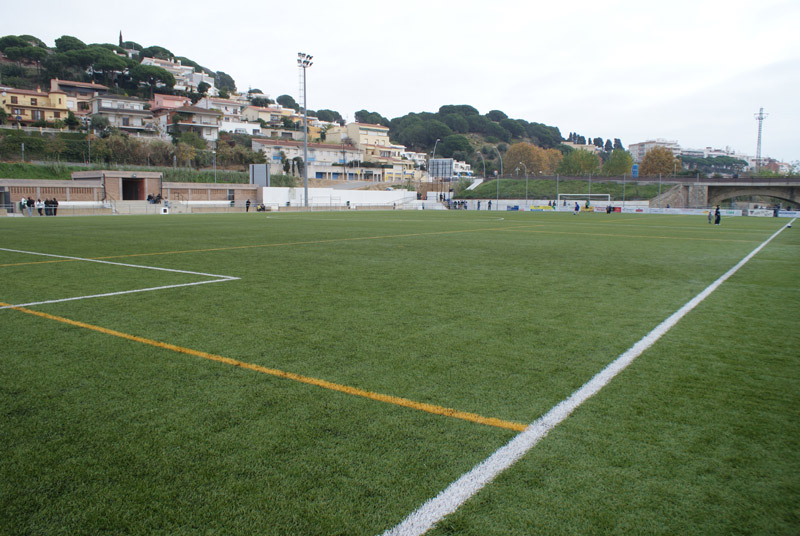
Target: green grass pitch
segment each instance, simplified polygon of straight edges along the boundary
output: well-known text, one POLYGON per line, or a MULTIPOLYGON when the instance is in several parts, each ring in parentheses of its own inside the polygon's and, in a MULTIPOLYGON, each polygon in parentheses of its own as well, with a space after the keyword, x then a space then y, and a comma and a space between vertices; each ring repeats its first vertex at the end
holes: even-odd
MULTIPOLYGON (((0 534, 29 535, 83 534, 374 535, 389 529, 511 439, 515 430, 424 411, 425 407, 446 408, 519 426, 529 424, 571 393, 789 222, 770 218, 727 218, 716 228, 703 217, 479 212, 395 211, 0 219, 0 301, 3 305, 54 302, 0 311, 0 534), (357 395, 362 392, 406 399, 411 408, 357 395), (310 384, 263 372, 267 370, 304 376, 310 384), (106 263, 32 255, 24 251, 99 260, 106 263), (195 285, 213 279, 212 274, 238 279, 195 285), (330 390, 319 379, 354 391, 330 390), (239 365, 202 358, 207 354, 239 365), (54 301, 101 294, 105 297, 54 301)), ((519 461, 438 525, 429 534, 798 534, 800 525, 800 234, 788 228, 668 333, 519 461)))

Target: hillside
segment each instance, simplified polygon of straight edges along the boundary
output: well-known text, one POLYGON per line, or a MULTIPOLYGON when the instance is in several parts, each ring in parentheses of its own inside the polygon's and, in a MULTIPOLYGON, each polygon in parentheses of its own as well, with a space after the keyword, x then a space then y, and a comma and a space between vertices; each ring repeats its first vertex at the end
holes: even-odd
MULTIPOLYGON (((204 67, 201 63, 157 45, 144 46, 132 41, 124 41, 120 34, 118 44, 102 43, 85 43, 76 37, 67 35, 59 37, 52 48, 34 35, 8 35, 0 38, 0 77, 6 85, 21 89, 48 88, 52 79, 99 83, 109 88, 110 93, 149 98, 155 93, 183 95, 195 102, 207 93, 227 97, 236 92, 236 81, 223 71, 204 67), (168 70, 158 66, 159 62, 172 69, 180 61, 180 68, 198 74, 187 79, 181 72, 175 76, 168 70), (160 60, 176 61, 172 65, 160 60)), ((497 108, 482 115, 474 106, 466 104, 445 104, 435 112, 412 112, 390 120, 379 113, 362 110, 355 113, 356 122, 387 125, 391 141, 412 151, 467 162, 476 172, 491 174, 502 169, 501 157, 513 144, 526 143, 542 149, 557 149, 565 156, 571 151, 558 127, 511 117, 497 108)), ((599 138, 588 139, 576 133, 570 133, 567 139, 573 143, 597 146, 600 150, 598 163, 606 160, 612 152, 612 141, 599 138)), ((245 96, 252 104, 262 106, 274 102, 256 88, 245 96)), ((341 114, 334 110, 309 111, 309 115, 328 121, 341 121, 341 114)), ((290 95, 281 95, 275 100, 283 106, 299 110, 297 102, 290 95)), ((5 122, 7 112, 0 110, 0 124, 5 122)), ((613 148, 622 148, 620 140, 615 138, 613 148)), ((585 171, 592 172, 597 166, 590 163, 585 171)))

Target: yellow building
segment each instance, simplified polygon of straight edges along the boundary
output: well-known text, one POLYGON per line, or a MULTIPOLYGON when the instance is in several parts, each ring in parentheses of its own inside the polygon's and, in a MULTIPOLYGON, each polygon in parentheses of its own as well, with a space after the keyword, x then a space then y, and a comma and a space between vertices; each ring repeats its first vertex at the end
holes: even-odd
POLYGON ((267 123, 272 124, 277 124, 281 122, 283 115, 281 109, 252 106, 247 106, 242 111, 242 116, 246 121, 255 122, 262 120, 267 123))
POLYGON ((51 123, 57 120, 62 121, 67 117, 68 112, 66 92, 58 91, 44 92, 40 89, 30 90, 17 89, 4 87, 0 89, 0 103, 7 114, 9 123, 18 123, 24 126, 29 126, 41 121, 51 123))
POLYGON ((334 127, 328 130, 326 137, 326 141, 330 143, 351 143, 355 146, 364 151, 367 146, 382 147, 388 147, 392 145, 389 139, 389 128, 384 126, 364 123, 350 123, 343 127, 334 127))

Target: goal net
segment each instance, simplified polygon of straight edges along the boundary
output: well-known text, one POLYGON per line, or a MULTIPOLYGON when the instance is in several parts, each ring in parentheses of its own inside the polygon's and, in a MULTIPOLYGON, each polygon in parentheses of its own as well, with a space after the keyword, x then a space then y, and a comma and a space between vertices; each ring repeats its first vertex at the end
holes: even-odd
POLYGON ((594 206, 596 203, 609 204, 611 203, 610 194, 590 194, 585 193, 581 194, 558 194, 558 206, 571 205, 577 202, 583 206, 594 206))

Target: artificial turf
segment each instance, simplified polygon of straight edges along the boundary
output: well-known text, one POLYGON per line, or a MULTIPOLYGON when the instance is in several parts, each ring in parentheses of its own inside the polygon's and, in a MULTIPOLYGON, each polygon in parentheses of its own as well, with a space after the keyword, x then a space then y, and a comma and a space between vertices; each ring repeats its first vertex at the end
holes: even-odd
MULTIPOLYGON (((0 220, 3 248, 238 277, 231 281, 35 306, 31 310, 154 341, 387 395, 522 424, 535 420, 740 260, 785 223, 777 219, 727 218, 718 229, 701 217, 582 214, 395 211, 374 212, 86 217, 0 220)), ((515 432, 397 406, 260 373, 11 309, 3 309, 0 392, 3 425, 0 434, 0 532, 18 534, 375 534, 384 531, 510 439, 515 432)), ((666 336, 513 467, 433 531, 438 534, 678 533, 721 534, 791 533, 798 531, 798 357, 799 239, 785 231, 666 336)), ((1 302, 16 304, 200 281, 211 277, 44 257, 0 250, 1 302)))

